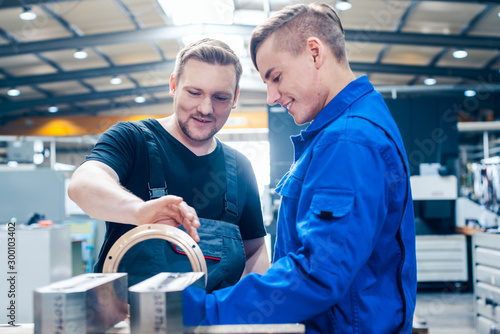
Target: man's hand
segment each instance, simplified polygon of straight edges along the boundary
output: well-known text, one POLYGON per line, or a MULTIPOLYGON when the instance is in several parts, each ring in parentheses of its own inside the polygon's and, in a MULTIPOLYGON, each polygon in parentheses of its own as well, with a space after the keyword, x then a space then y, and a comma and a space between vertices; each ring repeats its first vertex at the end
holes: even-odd
POLYGON ((197 232, 197 228, 200 227, 200 222, 194 209, 186 204, 181 197, 171 195, 167 195, 160 198, 144 202, 140 204, 136 214, 136 219, 140 225, 149 224, 164 224, 176 227, 182 225, 195 242, 199 242, 200 240, 197 232))

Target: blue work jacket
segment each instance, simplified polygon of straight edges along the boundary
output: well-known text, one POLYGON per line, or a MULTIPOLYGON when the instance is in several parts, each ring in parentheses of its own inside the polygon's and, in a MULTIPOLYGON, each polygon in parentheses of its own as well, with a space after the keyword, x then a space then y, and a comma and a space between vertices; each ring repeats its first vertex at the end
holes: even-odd
POLYGON ((295 150, 295 158, 292 167, 279 183, 276 190, 282 197, 278 218, 274 265, 263 275, 249 274, 233 287, 217 291, 198 300, 198 306, 193 306, 192 311, 204 318, 204 324, 294 323, 304 322, 307 333, 411 333, 416 294, 415 229, 407 158, 398 129, 381 96, 364 76, 352 82, 335 97, 318 115, 308 128, 298 136, 292 138, 295 150))

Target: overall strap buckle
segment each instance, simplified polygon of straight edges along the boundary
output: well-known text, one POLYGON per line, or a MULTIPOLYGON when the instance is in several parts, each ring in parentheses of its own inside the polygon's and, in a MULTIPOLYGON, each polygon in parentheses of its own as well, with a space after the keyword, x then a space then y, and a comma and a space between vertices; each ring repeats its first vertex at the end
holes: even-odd
POLYGON ((155 199, 168 195, 168 192, 166 182, 164 183, 164 187, 151 188, 149 181, 148 183, 149 195, 151 200, 154 199, 155 199))

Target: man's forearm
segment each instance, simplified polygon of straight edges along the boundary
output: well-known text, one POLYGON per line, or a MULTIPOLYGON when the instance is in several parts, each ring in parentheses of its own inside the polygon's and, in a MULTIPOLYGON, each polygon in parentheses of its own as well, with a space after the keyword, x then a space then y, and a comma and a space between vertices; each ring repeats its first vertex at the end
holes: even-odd
POLYGON ((181 197, 170 195, 148 201, 144 201, 121 186, 117 175, 108 165, 95 161, 88 161, 79 167, 74 173, 68 188, 68 195, 86 214, 101 220, 134 225, 153 224, 165 224, 177 227, 182 224, 187 232, 196 242, 200 240, 196 230, 200 224, 195 210, 187 205, 181 197))
POLYGON ((89 161, 80 166, 74 173, 68 188, 68 195, 87 214, 98 219, 109 221, 138 225, 139 223, 135 217, 134 213, 137 208, 143 201, 120 185, 115 172, 109 167, 102 163, 94 161, 89 161))
POLYGON ((246 263, 244 271, 242 277, 250 273, 254 272, 262 274, 266 272, 270 267, 270 263, 265 242, 263 237, 258 239, 247 240, 243 241, 245 249, 246 257, 246 263))

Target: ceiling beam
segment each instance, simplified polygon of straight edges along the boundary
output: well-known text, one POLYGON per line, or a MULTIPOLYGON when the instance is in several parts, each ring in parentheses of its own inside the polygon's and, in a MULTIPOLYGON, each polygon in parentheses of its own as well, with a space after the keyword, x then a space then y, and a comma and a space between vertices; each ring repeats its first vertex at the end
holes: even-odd
MULTIPOLYGON (((16 56, 22 54, 35 53, 68 49, 74 49, 104 45, 163 40, 168 39, 176 39, 180 36, 195 34, 226 34, 250 36, 255 27, 240 25, 222 25, 204 24, 202 25, 174 26, 150 28, 145 29, 101 34, 88 35, 42 41, 22 43, 14 43, 0 46, 0 57, 16 56)), ((430 34, 412 33, 392 32, 373 30, 346 30, 346 41, 351 42, 354 48, 358 44, 373 43, 445 47, 456 47, 486 49, 500 49, 500 38, 496 37, 476 36, 465 36, 430 34)))
MULTIPOLYGON (((82 80, 91 78, 123 75, 141 72, 145 72, 154 73, 159 71, 173 72, 175 61, 167 61, 165 62, 155 62, 140 64, 128 65, 72 71, 30 76, 12 77, 4 79, 0 79, 0 88, 23 86, 66 81, 71 80, 82 80)), ((416 66, 404 65, 381 64, 351 62, 351 67, 355 72, 418 75, 467 78, 474 80, 480 80, 480 78, 491 78, 491 82, 500 82, 500 73, 495 70, 488 70, 471 68, 447 67, 416 66)))
POLYGON ((62 50, 75 48, 74 49, 104 45, 118 44, 171 39, 177 40, 179 36, 203 34, 216 34, 221 33, 226 34, 250 36, 254 27, 253 26, 231 25, 189 25, 185 26, 176 26, 160 27, 110 33, 98 34, 56 39, 43 41, 13 44, 0 46, 0 57, 13 56, 23 54, 62 50))
POLYGON ((116 98, 138 95, 148 94, 152 94, 160 92, 169 92, 169 85, 160 85, 158 86, 145 87, 108 91, 79 94, 55 96, 47 98, 32 99, 12 102, 2 104, 0 115, 11 111, 38 106, 63 104, 70 103, 94 100, 116 98))
POLYGON ((454 77, 458 77, 465 78, 477 81, 486 81, 492 83, 500 82, 500 73, 496 70, 487 70, 470 68, 448 67, 439 67, 421 66, 405 65, 381 64, 351 62, 350 65, 352 70, 357 72, 368 73, 406 74, 415 75, 435 76, 454 77))
POLYGON ((37 5, 54 3, 69 2, 75 2, 80 0, 42 0, 44 1, 38 0, 0 0, 0 9, 3 9, 21 7, 32 6, 37 5))
POLYGON ((415 33, 393 32, 370 30, 346 30, 346 41, 352 43, 355 47, 357 43, 361 44, 368 43, 393 44, 402 45, 445 47, 456 47, 480 49, 500 49, 500 38, 480 36, 461 36, 455 35, 433 34, 415 33))
POLYGON ((59 82, 71 80, 80 80, 99 77, 114 76, 129 74, 139 72, 147 72, 152 73, 158 71, 173 71, 175 62, 173 61, 167 61, 163 62, 156 62, 128 65, 116 66, 73 71, 58 72, 58 73, 29 76, 11 77, 4 79, 0 79, 0 88, 9 87, 15 87, 25 85, 43 84, 46 83, 59 82))

